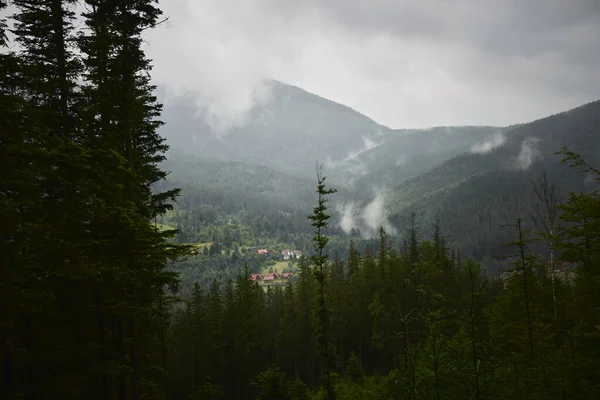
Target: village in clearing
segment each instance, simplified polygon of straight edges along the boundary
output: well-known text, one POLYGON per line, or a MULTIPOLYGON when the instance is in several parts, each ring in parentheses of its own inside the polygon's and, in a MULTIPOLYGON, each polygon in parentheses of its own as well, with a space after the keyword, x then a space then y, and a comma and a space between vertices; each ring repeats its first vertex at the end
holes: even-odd
MULTIPOLYGON (((290 250, 281 250, 281 260, 270 265, 266 265, 260 273, 251 274, 249 280, 257 282, 259 286, 266 288, 270 286, 282 286, 292 279, 297 268, 296 261, 302 256, 302 252, 299 250, 290 250)), ((260 254, 268 255, 268 249, 264 248, 260 249, 257 249, 257 253, 260 254)))

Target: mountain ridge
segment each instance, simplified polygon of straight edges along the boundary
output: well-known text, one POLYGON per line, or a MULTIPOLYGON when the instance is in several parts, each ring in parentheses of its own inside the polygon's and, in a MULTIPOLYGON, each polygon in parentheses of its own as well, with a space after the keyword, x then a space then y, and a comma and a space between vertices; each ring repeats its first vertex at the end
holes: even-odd
MULTIPOLYGON (((539 228, 533 223, 535 212, 533 204, 538 201, 533 189, 533 183, 543 172, 562 195, 561 201, 565 201, 569 192, 589 192, 598 186, 587 175, 561 164, 560 147, 566 146, 594 165, 600 158, 600 101, 594 101, 570 110, 517 126, 505 132, 505 142, 490 150, 481 154, 467 153, 453 157, 434 168, 394 187, 386 202, 386 210, 397 229, 408 225, 413 212, 426 230, 431 230, 437 216, 451 241, 463 254, 483 261, 495 270, 503 269, 503 264, 494 258, 506 254, 503 243, 514 239, 514 232, 500 227, 516 223, 517 218, 523 218, 525 228, 535 231, 539 228)), ((533 245, 534 251, 544 252, 543 244, 533 245)))
MULTIPOLYGON (((341 184, 354 184, 362 176, 368 175, 397 161, 390 152, 381 151, 392 145, 399 149, 403 148, 411 155, 426 155, 432 159, 416 171, 402 175, 402 179, 412 177, 415 173, 435 165, 437 159, 443 160, 481 139, 476 133, 461 146, 450 146, 452 151, 448 153, 445 148, 430 152, 422 149, 435 147, 437 139, 442 138, 449 132, 459 132, 486 128, 469 126, 465 127, 437 127, 429 129, 391 129, 350 107, 311 93, 299 87, 272 80, 270 100, 256 105, 249 112, 245 123, 231 128, 226 134, 217 134, 199 113, 195 99, 201 94, 188 92, 169 100, 163 111, 163 119, 166 123, 160 131, 172 148, 182 152, 232 161, 241 161, 268 166, 306 175, 313 174, 314 163, 318 161, 325 164, 332 179, 341 184), (419 151, 413 149, 420 140, 419 151)), ((493 133, 481 132, 484 136, 493 133)), ((389 184, 392 179, 383 183, 389 184)))

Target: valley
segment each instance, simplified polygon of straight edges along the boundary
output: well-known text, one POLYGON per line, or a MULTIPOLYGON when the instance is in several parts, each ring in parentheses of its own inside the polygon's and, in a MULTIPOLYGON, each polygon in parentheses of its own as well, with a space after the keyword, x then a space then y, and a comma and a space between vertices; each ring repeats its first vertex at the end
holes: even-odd
MULTIPOLYGON (((510 231, 500 228, 522 217, 528 228, 535 228, 533 221, 535 199, 532 182, 544 171, 563 192, 592 190, 593 182, 560 165, 557 153, 564 144, 587 159, 600 158, 600 141, 592 129, 600 124, 600 101, 539 120, 505 127, 436 127, 429 129, 396 130, 378 124, 358 112, 295 87, 273 81, 271 100, 252 109, 246 122, 218 135, 189 110, 191 94, 168 102, 165 113, 166 124, 161 132, 172 147, 163 167, 171 172, 165 185, 182 188, 182 195, 175 205, 175 214, 160 221, 181 230, 177 240, 181 243, 217 241, 234 219, 245 234, 240 243, 226 243, 223 249, 235 262, 221 260, 224 279, 240 271, 246 256, 238 249, 242 244, 273 243, 277 249, 292 246, 309 253, 311 229, 305 217, 314 204, 315 164, 323 163, 329 183, 339 191, 329 199, 332 219, 327 233, 333 238, 327 253, 345 260, 351 239, 364 255, 371 246, 379 228, 383 226, 399 246, 414 215, 425 238, 432 235, 437 217, 449 244, 463 255, 483 262, 487 275, 496 276, 507 267, 501 257, 507 253, 503 244, 511 238, 510 231)), ((263 272, 266 264, 250 261, 252 274, 263 272)), ((195 264, 206 270, 201 254, 181 265, 195 264)), ((533 247, 541 256, 544 252, 543 245, 533 247)))

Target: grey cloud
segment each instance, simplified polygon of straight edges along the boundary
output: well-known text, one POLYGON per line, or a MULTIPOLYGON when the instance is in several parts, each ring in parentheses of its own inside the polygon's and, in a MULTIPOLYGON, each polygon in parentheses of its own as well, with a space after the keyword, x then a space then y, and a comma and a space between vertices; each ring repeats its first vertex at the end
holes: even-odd
POLYGON ((405 40, 432 41, 451 46, 461 45, 476 50, 479 54, 467 55, 468 64, 459 68, 476 79, 479 74, 481 80, 496 79, 503 82, 508 78, 520 82, 526 81, 530 84, 552 85, 553 90, 570 93, 583 92, 590 96, 597 95, 600 85, 589 85, 590 77, 597 77, 600 64, 600 3, 596 0, 547 0, 542 2, 527 0, 462 0, 458 1, 442 0, 384 0, 374 1, 352 0, 315 0, 306 2, 293 2, 287 15, 306 12, 311 6, 350 30, 362 32, 367 35, 386 33, 405 40))
POLYGON ((349 233, 355 230, 359 232, 363 238, 371 238, 376 237, 378 229, 382 227, 390 234, 395 235, 397 232, 396 228, 392 225, 388 218, 386 202, 386 194, 381 188, 373 188, 373 197, 368 203, 363 205, 362 207, 353 202, 339 203, 336 206, 336 211, 339 216, 339 221, 338 225, 344 232, 349 233))
POLYGON ((480 143, 477 143, 471 146, 471 153, 477 153, 481 154, 490 152, 495 149, 501 146, 505 143, 506 139, 502 132, 496 132, 492 137, 480 143))
POLYGON ((534 137, 525 139, 522 143, 521 149, 515 160, 515 164, 517 168, 523 170, 527 170, 535 161, 541 157, 541 153, 538 147, 538 143, 540 142, 540 138, 532 138, 534 137))
POLYGON ((378 229, 382 227, 389 233, 396 234, 396 230, 394 226, 392 226, 388 219, 386 211, 385 194, 380 190, 375 189, 375 198, 368 204, 364 208, 362 212, 362 218, 366 228, 360 232, 367 237, 373 237, 378 229))
POLYGON ((350 202, 345 204, 336 204, 336 210, 340 215, 340 219, 339 226, 345 233, 349 233, 356 228, 356 224, 354 214, 354 203, 350 202))
POLYGON ((148 52, 155 62, 154 76, 158 83, 166 83, 176 90, 193 89, 203 93, 199 107, 214 114, 212 118, 225 126, 242 120, 249 107, 257 102, 256 92, 263 78, 272 78, 298 86, 349 106, 390 127, 409 128, 448 125, 484 124, 498 126, 527 121, 565 110, 598 98, 600 91, 600 48, 596 41, 600 34, 600 3, 596 0, 497 1, 487 0, 371 0, 307 0, 303 1, 281 0, 165 0, 160 3, 171 24, 147 33, 148 52))
POLYGON ((401 37, 433 39, 451 42, 468 42, 504 56, 520 55, 529 56, 553 50, 559 47, 566 51, 574 51, 570 45, 579 48, 593 43, 598 37, 593 35, 599 32, 600 4, 595 0, 546 0, 542 2, 529 0, 422 0, 418 1, 408 0, 310 0, 302 2, 275 0, 267 0, 282 16, 293 17, 316 9, 341 25, 353 30, 359 30, 369 33, 388 32, 401 37))

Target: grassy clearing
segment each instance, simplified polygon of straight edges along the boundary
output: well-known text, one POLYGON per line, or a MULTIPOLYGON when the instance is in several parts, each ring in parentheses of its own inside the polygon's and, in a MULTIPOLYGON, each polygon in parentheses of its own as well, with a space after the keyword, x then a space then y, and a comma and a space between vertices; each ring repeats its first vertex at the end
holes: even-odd
POLYGON ((288 263, 288 261, 277 261, 276 264, 268 266, 263 267, 262 272, 263 276, 268 274, 270 268, 273 268, 273 272, 275 269, 280 273, 282 273, 283 269, 287 267, 288 263))

